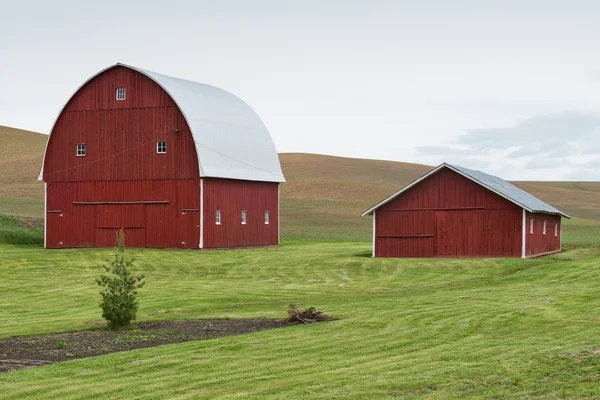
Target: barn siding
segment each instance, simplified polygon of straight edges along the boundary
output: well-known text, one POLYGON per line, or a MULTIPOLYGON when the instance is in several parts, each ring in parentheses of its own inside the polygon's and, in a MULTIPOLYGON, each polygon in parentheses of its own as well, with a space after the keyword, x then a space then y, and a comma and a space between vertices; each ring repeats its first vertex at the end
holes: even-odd
POLYGON ((245 181, 204 178, 203 188, 204 194, 203 204, 204 214, 204 248, 220 248, 233 247, 278 245, 278 183, 245 181), (247 211, 247 225, 241 225, 241 211, 247 211), (216 210, 221 210, 221 225, 216 225, 216 210), (264 211, 269 211, 269 225, 264 223, 264 211))
POLYGON ((509 201, 449 169, 442 170, 417 184, 393 200, 377 209, 376 217, 375 255, 381 257, 472 257, 501 256, 514 257, 521 256, 522 242, 521 230, 522 218, 522 209, 509 201))
POLYGON ((44 181, 48 183, 72 181, 175 179, 199 179, 197 154, 190 130, 181 111, 167 93, 148 77, 124 67, 116 67, 102 73, 84 85, 67 104, 58 118, 48 142, 44 164, 44 181), (167 154, 156 154, 156 144, 158 140, 167 140, 167 154), (126 87, 126 100, 116 101, 116 87, 126 87), (86 157, 76 156, 76 145, 80 143, 86 143, 86 157))
POLYGON ((146 180, 144 181, 78 182, 56 182, 49 186, 47 202, 47 248, 74 247, 109 247, 114 245, 116 231, 124 227, 127 245, 132 247, 185 248, 199 248, 199 183, 195 180, 146 180), (135 204, 113 204, 115 203, 137 203, 135 204))
POLYGON ((526 256, 528 257, 560 251, 561 247, 561 216, 539 213, 533 213, 526 212, 526 256), (533 234, 530 233, 530 222, 533 218, 534 224, 533 234), (546 235, 543 234, 543 224, 546 220, 547 226, 546 235), (555 228, 555 224, 558 224, 558 235, 554 237, 555 228))

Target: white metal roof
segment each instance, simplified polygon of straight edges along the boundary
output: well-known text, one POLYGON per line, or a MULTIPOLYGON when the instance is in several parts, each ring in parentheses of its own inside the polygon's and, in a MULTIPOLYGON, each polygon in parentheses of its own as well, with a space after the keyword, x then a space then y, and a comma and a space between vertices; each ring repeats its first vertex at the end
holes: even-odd
MULTIPOLYGON (((217 87, 168 76, 118 63, 99 72, 83 84, 106 70, 118 66, 129 68, 147 76, 158 84, 171 96, 182 112, 191 130, 197 153, 201 177, 209 177, 272 182, 285 182, 277 152, 271 137, 264 124, 250 106, 234 95, 217 87)), ((43 164, 40 179, 43 175, 43 164)))
POLYGON ((525 191, 510 183, 498 177, 474 170, 458 166, 443 163, 429 172, 383 200, 367 210, 362 214, 363 216, 372 214, 378 208, 394 199, 415 185, 444 168, 447 168, 475 182, 526 210, 533 213, 545 213, 559 215, 570 219, 569 216, 525 191))

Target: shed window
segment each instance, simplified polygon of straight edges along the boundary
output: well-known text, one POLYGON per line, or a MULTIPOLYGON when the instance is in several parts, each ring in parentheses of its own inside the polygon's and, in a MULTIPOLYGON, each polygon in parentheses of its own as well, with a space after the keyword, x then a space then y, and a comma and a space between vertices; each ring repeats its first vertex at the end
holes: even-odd
POLYGON ((543 226, 543 235, 546 235, 546 229, 547 223, 548 222, 544 221, 543 226))
POLYGON ((86 156, 86 144, 77 144, 77 151, 76 155, 79 156, 86 156))
POLYGON ((126 98, 126 89, 124 88, 117 88, 116 91, 116 100, 125 100, 126 98))
POLYGON ((166 141, 158 141, 157 144, 157 153, 160 154, 165 154, 167 151, 167 145, 166 141))
POLYGON ((264 216, 264 222, 265 224, 269 224, 269 211, 265 211, 264 216))
POLYGON ((558 233, 559 225, 557 222, 555 225, 555 229, 554 236, 557 237, 558 237, 558 233))
POLYGON ((530 222, 530 234, 533 234, 534 228, 534 219, 531 219, 530 222))
POLYGON ((215 219, 215 224, 217 225, 221 225, 221 210, 216 210, 215 219))
POLYGON ((246 211, 242 211, 241 214, 241 223, 242 225, 246 225, 246 211))

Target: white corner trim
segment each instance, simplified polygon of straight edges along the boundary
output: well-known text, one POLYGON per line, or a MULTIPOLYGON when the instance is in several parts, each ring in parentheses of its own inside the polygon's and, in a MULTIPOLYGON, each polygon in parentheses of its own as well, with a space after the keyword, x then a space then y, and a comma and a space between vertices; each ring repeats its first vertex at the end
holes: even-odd
POLYGON ((203 233, 204 221, 203 192, 203 179, 200 179, 200 235, 199 248, 202 249, 203 247, 203 233))
POLYGON ((526 211, 527 210, 523 209, 522 222, 522 258, 525 259, 526 257, 526 242, 527 232, 526 215, 526 211))
POLYGON ((48 248, 46 247, 47 227, 47 184, 48 183, 44 182, 44 248, 48 248))
POLYGON ((373 228, 372 247, 372 257, 375 257, 376 237, 376 211, 374 210, 372 215, 373 219, 373 228))
POLYGON ((278 224, 277 228, 278 232, 278 245, 280 245, 280 187, 281 183, 278 183, 278 189, 277 208, 277 218, 278 224))

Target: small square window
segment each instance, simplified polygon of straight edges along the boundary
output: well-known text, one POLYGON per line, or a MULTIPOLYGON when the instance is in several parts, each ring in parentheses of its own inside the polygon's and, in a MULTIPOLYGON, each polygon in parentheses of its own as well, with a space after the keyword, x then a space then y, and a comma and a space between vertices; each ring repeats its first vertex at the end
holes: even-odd
POLYGON ((548 222, 544 221, 543 226, 543 235, 546 235, 546 229, 547 223, 548 222))
POLYGON ((530 234, 533 234, 534 230, 534 219, 531 219, 530 222, 530 234))
POLYGON ((221 212, 220 210, 216 210, 215 219, 216 217, 215 222, 216 220, 215 224, 217 225, 221 225, 221 212))
POLYGON ((242 225, 246 225, 246 211, 242 211, 241 214, 241 223, 242 225))
POLYGON ((126 89, 124 88, 117 88, 116 91, 116 100, 125 100, 126 98, 126 89))
POLYGON ((557 222, 555 225, 555 229, 554 236, 557 237, 558 237, 558 233, 559 225, 557 222))
POLYGON ((86 145, 84 144, 77 144, 77 151, 76 155, 79 156, 86 156, 86 145))
POLYGON ((269 224, 269 211, 265 211, 264 216, 264 222, 265 224, 269 224))
POLYGON ((167 151, 167 145, 166 141, 158 141, 157 144, 157 153, 160 154, 165 154, 167 151))

